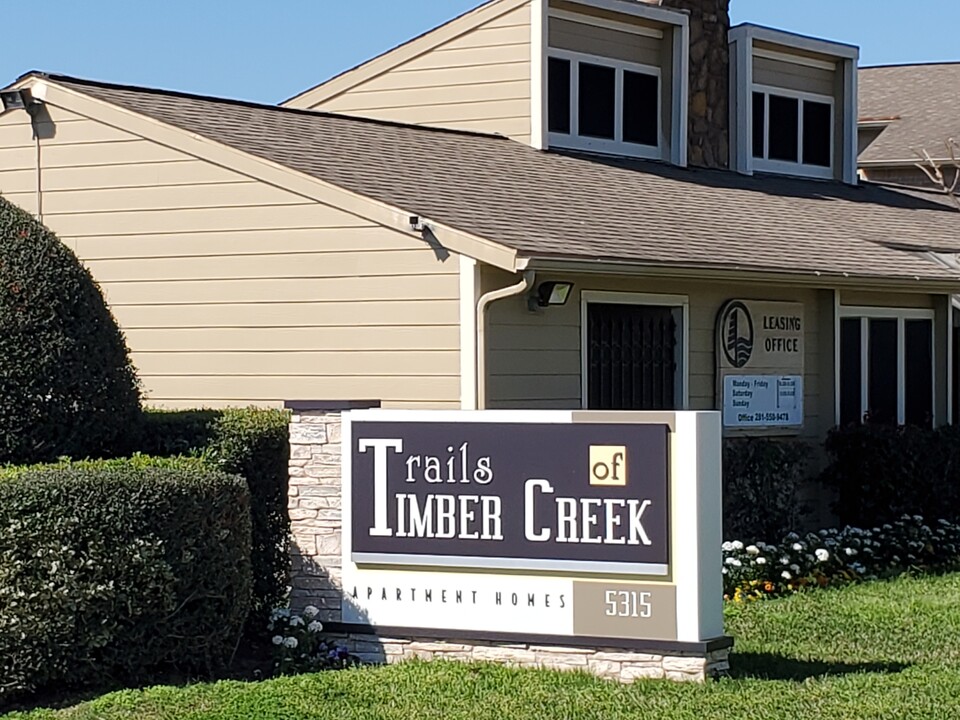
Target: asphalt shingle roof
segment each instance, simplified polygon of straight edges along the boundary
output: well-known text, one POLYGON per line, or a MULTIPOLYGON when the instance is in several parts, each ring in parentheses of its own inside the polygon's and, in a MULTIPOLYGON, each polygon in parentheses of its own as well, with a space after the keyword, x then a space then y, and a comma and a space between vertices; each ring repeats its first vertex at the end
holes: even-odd
POLYGON ((934 157, 943 159, 946 155, 944 143, 950 137, 960 138, 960 63, 873 67, 861 69, 859 77, 860 119, 895 119, 864 152, 860 157, 860 161, 899 161, 917 159, 913 150, 926 149, 934 157))
POLYGON ((499 136, 441 130, 89 82, 58 76, 47 76, 55 83, 285 166, 434 221, 516 249, 522 257, 627 262, 646 265, 937 280, 960 280, 960 273, 919 254, 922 249, 960 253, 960 214, 939 197, 867 184, 859 187, 782 177, 745 177, 732 172, 678 168, 653 162, 539 151, 499 136))

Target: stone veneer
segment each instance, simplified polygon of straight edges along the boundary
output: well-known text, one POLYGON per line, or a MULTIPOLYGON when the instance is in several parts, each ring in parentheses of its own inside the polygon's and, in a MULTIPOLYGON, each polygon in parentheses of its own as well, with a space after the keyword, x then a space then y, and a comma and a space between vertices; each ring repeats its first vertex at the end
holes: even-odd
MULTIPOLYGON (((290 428, 289 510, 292 530, 291 606, 297 611, 311 604, 320 609, 320 620, 335 626, 341 622, 341 476, 340 411, 335 403, 287 403, 293 412, 290 428)), ((601 677, 627 682, 642 678, 659 678, 700 682, 728 671, 728 649, 717 650, 704 656, 673 656, 668 654, 644 653, 610 647, 562 647, 528 643, 453 640, 447 641, 415 636, 401 638, 332 631, 331 638, 345 645, 364 662, 393 663, 415 658, 472 661, 494 661, 516 666, 585 671, 601 677)), ((369 402, 351 407, 372 407, 369 402)), ((348 409, 351 404, 343 403, 339 406, 348 409)))
POLYGON ((661 0, 664 7, 689 12, 690 24, 688 161, 690 165, 714 168, 729 168, 729 72, 730 62, 728 33, 730 29, 729 0, 661 0))

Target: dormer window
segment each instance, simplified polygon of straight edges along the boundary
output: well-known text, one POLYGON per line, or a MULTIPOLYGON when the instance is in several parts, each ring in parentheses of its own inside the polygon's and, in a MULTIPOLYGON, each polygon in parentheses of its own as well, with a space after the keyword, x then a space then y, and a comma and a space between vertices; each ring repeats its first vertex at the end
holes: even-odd
POLYGON ((765 172, 837 180, 856 184, 857 114, 856 74, 859 51, 855 47, 809 38, 751 25, 742 25, 731 30, 731 153, 733 167, 743 173, 765 172))
POLYGON ((660 158, 661 154, 660 68, 575 53, 552 51, 548 60, 548 126, 551 144, 585 149, 660 158))
POLYGON ((832 178, 834 161, 834 98, 827 96, 808 94, 755 85, 752 95, 752 149, 755 169, 832 178))
POLYGON ((542 48, 542 85, 534 88, 534 103, 543 110, 534 119, 534 146, 561 148, 669 161, 681 166, 686 164, 687 88, 689 40, 689 19, 685 14, 644 3, 561 0, 546 0, 542 38, 533 42, 542 48))

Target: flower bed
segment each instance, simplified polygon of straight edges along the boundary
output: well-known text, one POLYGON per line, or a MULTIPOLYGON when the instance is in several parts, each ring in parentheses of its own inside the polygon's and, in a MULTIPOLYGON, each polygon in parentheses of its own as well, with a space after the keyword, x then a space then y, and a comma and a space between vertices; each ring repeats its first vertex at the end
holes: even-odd
POLYGON ((868 529, 849 527, 840 530, 833 528, 802 536, 790 532, 779 544, 757 543, 748 545, 740 540, 723 543, 723 579, 725 599, 740 602, 787 594, 811 587, 825 587, 919 571, 937 572, 960 569, 960 525, 943 520, 927 525, 921 516, 903 516, 899 521, 868 529))
POLYGON ((285 608, 273 610, 266 628, 272 635, 273 657, 273 668, 276 675, 285 675, 312 672, 329 669, 341 669, 357 664, 355 657, 351 656, 345 647, 334 644, 323 637, 323 624, 318 620, 319 610, 315 607, 307 605, 302 615, 285 608))

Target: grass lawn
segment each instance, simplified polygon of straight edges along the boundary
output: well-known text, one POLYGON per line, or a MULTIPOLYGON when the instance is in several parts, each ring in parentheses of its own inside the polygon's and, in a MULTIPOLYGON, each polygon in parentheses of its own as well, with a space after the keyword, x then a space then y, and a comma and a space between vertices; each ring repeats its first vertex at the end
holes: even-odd
POLYGON ((503 718, 511 720, 557 718, 624 718, 758 720, 769 718, 960 718, 960 574, 936 578, 904 579, 728 608, 728 632, 737 638, 731 678, 704 686, 680 685, 665 681, 643 681, 627 687, 577 674, 508 669, 499 666, 420 663, 310 675, 251 684, 228 682, 182 688, 165 687, 115 693, 66 709, 10 714, 4 720, 181 720, 253 718, 263 720, 378 718, 407 719, 503 718))

